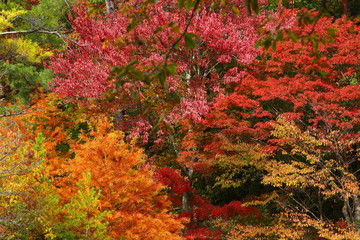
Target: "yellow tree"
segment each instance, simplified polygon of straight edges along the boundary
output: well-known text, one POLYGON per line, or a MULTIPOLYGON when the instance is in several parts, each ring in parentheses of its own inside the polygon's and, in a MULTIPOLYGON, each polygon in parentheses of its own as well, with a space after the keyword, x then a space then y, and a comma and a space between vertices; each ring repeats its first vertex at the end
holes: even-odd
POLYGON ((43 164, 45 156, 45 151, 42 146, 45 137, 40 133, 35 137, 27 135, 25 121, 19 117, 7 117, 0 119, 0 222, 0 239, 7 239, 21 238, 32 239, 38 239, 42 237, 50 240, 54 237, 53 228, 55 223, 53 220, 57 210, 58 197, 51 194, 50 185, 43 173, 43 164))
POLYGON ((342 213, 342 217, 345 221, 343 224, 340 217, 338 224, 343 228, 340 232, 339 228, 336 233, 343 232, 338 239, 354 239, 359 239, 360 237, 353 229, 359 229, 360 219, 360 199, 359 170, 358 166, 359 156, 359 151, 358 146, 360 139, 348 134, 346 131, 339 129, 326 129, 308 128, 305 132, 292 121, 287 121, 283 118, 279 118, 275 126, 273 134, 281 142, 279 151, 282 153, 273 156, 273 160, 270 160, 263 164, 268 174, 264 177, 263 182, 289 191, 291 198, 284 206, 290 213, 288 214, 299 223, 303 223, 303 227, 314 226, 317 230, 319 235, 328 239, 336 239, 330 234, 331 228, 337 229, 329 220, 329 212, 326 212, 324 205, 329 198, 334 202, 342 203, 341 211, 335 208, 334 212, 342 213), (310 193, 317 192, 317 196, 310 193), (301 194, 300 198, 295 196, 301 194))
POLYGON ((40 48, 37 43, 25 39, 21 37, 12 37, 17 33, 21 34, 23 31, 12 32, 6 31, 14 27, 13 23, 15 19, 27 11, 14 9, 12 10, 0 10, 0 36, 8 36, 0 40, 0 44, 1 48, 0 52, 3 60, 11 61, 15 60, 21 62, 40 63, 44 57, 47 57, 51 55, 51 53, 40 48))

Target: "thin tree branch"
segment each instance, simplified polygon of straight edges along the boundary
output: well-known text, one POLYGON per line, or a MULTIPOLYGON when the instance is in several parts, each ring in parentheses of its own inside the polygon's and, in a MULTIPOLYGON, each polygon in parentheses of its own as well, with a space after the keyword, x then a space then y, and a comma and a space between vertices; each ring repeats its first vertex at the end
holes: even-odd
MULTIPOLYGON (((82 47, 86 45, 81 45, 77 43, 77 42, 72 39, 69 38, 57 31, 53 31, 40 29, 31 29, 29 30, 18 30, 14 31, 0 32, 0 36, 7 35, 25 34, 32 33, 41 33, 46 34, 55 35, 64 40, 67 40, 70 42, 82 47)), ((63 41, 65 42, 67 41, 63 41)))

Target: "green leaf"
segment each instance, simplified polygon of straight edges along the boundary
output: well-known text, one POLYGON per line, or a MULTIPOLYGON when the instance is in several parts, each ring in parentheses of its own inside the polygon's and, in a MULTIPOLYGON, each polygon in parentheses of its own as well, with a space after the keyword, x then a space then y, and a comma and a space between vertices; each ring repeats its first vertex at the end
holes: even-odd
POLYGON ((251 0, 251 7, 253 11, 257 14, 259 13, 259 11, 258 0, 251 0))
POLYGON ((134 101, 138 101, 139 100, 137 92, 133 90, 131 90, 131 96, 130 94, 131 99, 136 100, 134 101))
POLYGON ((290 30, 286 29, 285 31, 288 36, 290 37, 293 42, 297 42, 295 41, 299 38, 290 30))
POLYGON ((36 138, 36 143, 38 144, 42 144, 45 139, 45 138, 42 132, 39 132, 36 138))
POLYGON ((189 10, 195 6, 194 2, 191 0, 187 0, 189 1, 186 1, 185 5, 185 9, 188 10, 189 10))
POLYGON ((36 144, 34 146, 34 150, 36 150, 41 157, 45 156, 46 152, 47 151, 43 148, 42 143, 44 142, 45 138, 42 132, 38 133, 38 134, 36 138, 36 144))
POLYGON ((323 71, 319 69, 318 72, 320 75, 321 76, 323 77, 328 75, 328 72, 324 71, 323 71))
POLYGON ((174 45, 173 46, 173 47, 175 50, 179 50, 179 45, 180 41, 179 41, 174 45))
POLYGON ((160 26, 158 27, 154 30, 154 34, 156 34, 164 30, 165 27, 164 26, 160 26))
POLYGON ((251 15, 251 0, 245 0, 245 5, 247 10, 251 15))
POLYGON ((185 5, 185 0, 178 0, 178 4, 180 9, 182 9, 185 5))
POLYGON ((263 42, 261 39, 257 41, 256 42, 254 46, 257 50, 262 44, 263 42))
POLYGON ((159 80, 161 85, 164 86, 165 84, 166 78, 167 76, 165 71, 164 70, 160 70, 158 74, 157 75, 157 76, 159 80))
POLYGON ((238 7, 234 6, 232 6, 232 9, 235 14, 239 16, 241 16, 241 13, 238 7))
POLYGON ((187 33, 186 34, 186 35, 191 36, 193 38, 200 39, 200 38, 197 34, 193 33, 189 33, 191 32, 187 33))
POLYGON ((167 65, 166 68, 167 73, 169 73, 169 75, 175 75, 177 72, 177 67, 176 63, 171 63, 167 65))
POLYGON ((333 28, 329 28, 327 29, 326 29, 330 36, 333 38, 335 37, 335 33, 337 32, 337 29, 333 28))
POLYGON ((140 18, 132 18, 127 27, 127 31, 130 32, 136 27, 140 20, 140 18))
POLYGON ((186 33, 184 36, 185 42, 185 46, 188 48, 195 48, 197 44, 195 40, 192 38, 197 38, 199 37, 195 34, 191 33, 186 33))
POLYGON ((138 61, 137 59, 134 59, 130 61, 128 65, 129 66, 131 66, 139 62, 138 61))
POLYGON ((271 37, 266 37, 263 42, 263 45, 265 49, 268 49, 271 45, 272 41, 271 37))

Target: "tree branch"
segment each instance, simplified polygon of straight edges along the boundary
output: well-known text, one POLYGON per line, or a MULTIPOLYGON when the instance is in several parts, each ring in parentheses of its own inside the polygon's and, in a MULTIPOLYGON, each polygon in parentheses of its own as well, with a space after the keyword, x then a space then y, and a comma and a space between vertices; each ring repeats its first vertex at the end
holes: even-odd
POLYGON ((77 43, 77 42, 72 39, 69 38, 57 31, 53 31, 41 29, 32 29, 28 30, 18 30, 14 31, 0 32, 0 36, 7 35, 25 34, 32 33, 40 33, 53 35, 57 36, 62 39, 66 42, 65 40, 69 41, 70 42, 80 46, 82 47, 84 46, 77 43))
POLYGON ((105 0, 106 6, 106 13, 109 14, 113 13, 115 9, 115 8, 114 4, 112 0, 105 0))

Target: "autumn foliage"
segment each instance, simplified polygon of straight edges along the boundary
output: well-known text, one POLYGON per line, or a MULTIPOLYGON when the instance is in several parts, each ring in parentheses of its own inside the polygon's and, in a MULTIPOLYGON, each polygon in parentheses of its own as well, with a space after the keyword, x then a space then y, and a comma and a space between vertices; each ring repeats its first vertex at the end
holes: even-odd
MULTIPOLYGON (((169 133, 169 127, 183 119, 199 122, 211 105, 213 97, 219 93, 221 84, 236 81, 236 74, 243 75, 242 68, 234 72, 233 65, 242 66, 251 62, 261 51, 253 47, 257 39, 256 27, 260 24, 262 17, 247 16, 245 8, 241 10, 242 17, 234 13, 224 14, 211 8, 207 2, 200 2, 198 11, 177 8, 175 1, 166 0, 147 6, 147 17, 131 25, 131 20, 137 9, 132 2, 119 4, 119 9, 110 16, 89 17, 83 6, 76 8, 77 17, 72 20, 72 25, 78 34, 77 47, 53 58, 49 67, 56 73, 53 84, 53 90, 61 96, 74 100, 86 100, 103 97, 105 92, 107 106, 100 111, 112 110, 122 112, 124 116, 118 123, 123 131, 129 132, 129 137, 140 137, 144 143, 157 140, 161 142, 169 133)), ((100 101, 98 105, 103 105, 105 101, 100 101)))
POLYGON ((0 136, 0 239, 83 239, 105 240, 120 239, 191 239, 195 240, 218 239, 359 239, 360 219, 359 157, 360 135, 360 21, 351 18, 347 1, 340 1, 347 16, 328 17, 339 8, 324 4, 324 10, 317 1, 209 1, 187 0, 133 1, 99 0, 54 2, 45 1, 0 1, 0 34, 6 36, 0 40, 0 136), (45 12, 53 3, 59 13, 45 12))
MULTIPOLYGON (((359 27, 355 22, 341 18, 334 22, 328 18, 320 18, 316 25, 304 25, 290 24, 279 30, 278 34, 283 34, 282 41, 277 42, 276 49, 268 49, 253 65, 246 76, 240 79, 238 84, 226 94, 217 97, 216 102, 199 127, 199 133, 189 133, 184 144, 183 163, 192 158, 191 165, 206 165, 215 168, 227 168, 227 172, 218 178, 218 182, 225 187, 238 185, 236 174, 252 166, 265 172, 264 183, 283 189, 293 194, 289 204, 284 206, 292 211, 309 213, 314 218, 324 219, 328 213, 322 211, 328 199, 337 199, 343 202, 344 206, 339 206, 338 213, 346 221, 348 226, 357 226, 357 213, 355 209, 358 201, 358 175, 357 171, 359 128, 359 83, 357 79, 359 46, 359 27), (317 191, 322 200, 317 204, 309 204, 305 201, 312 201, 317 191)), ((333 239, 323 234, 320 226, 316 231, 325 238, 333 239)), ((273 23, 269 22, 264 28, 268 28, 273 23)), ((300 14, 311 14, 304 11, 300 14)))
MULTIPOLYGON (((81 178, 81 174, 85 173, 89 170, 91 174, 91 185, 101 191, 100 204, 100 208, 111 212, 107 217, 109 224, 109 235, 115 239, 118 239, 123 236, 127 239, 178 239, 182 228, 181 219, 177 220, 175 215, 168 213, 170 207, 170 203, 165 196, 160 194, 163 186, 154 180, 150 166, 145 165, 145 160, 142 151, 131 144, 125 143, 121 132, 111 130, 112 126, 104 119, 100 119, 96 121, 96 131, 89 133, 91 137, 81 139, 86 142, 77 146, 75 153, 76 155, 67 168, 71 170, 66 181, 73 182, 77 179, 81 178)), ((70 192, 73 186, 70 183, 68 187, 70 192)))

